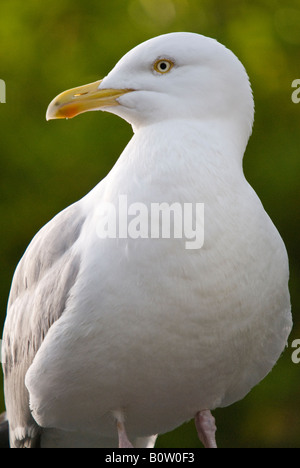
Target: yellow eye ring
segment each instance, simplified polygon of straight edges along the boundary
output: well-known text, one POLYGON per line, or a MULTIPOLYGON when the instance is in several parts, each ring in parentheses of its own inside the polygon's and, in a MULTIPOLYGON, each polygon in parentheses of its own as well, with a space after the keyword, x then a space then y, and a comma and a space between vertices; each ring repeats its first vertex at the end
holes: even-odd
POLYGON ((171 60, 167 59, 158 59, 154 64, 154 70, 159 73, 161 74, 165 74, 167 73, 173 68, 174 64, 171 60))

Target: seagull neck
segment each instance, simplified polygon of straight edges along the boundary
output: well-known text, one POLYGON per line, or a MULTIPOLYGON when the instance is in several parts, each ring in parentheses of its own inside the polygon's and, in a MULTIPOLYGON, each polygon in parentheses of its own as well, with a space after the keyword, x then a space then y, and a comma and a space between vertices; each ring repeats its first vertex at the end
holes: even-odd
POLYGON ((229 161, 236 162, 241 165, 243 157, 248 141, 250 135, 246 134, 241 127, 239 128, 230 121, 226 121, 214 119, 210 120, 182 119, 171 119, 139 128, 134 134, 133 141, 139 140, 150 141, 152 146, 157 147, 159 141, 162 151, 181 149, 183 153, 187 153, 190 147, 193 158, 196 152, 209 156, 210 154, 219 155, 229 161))
POLYGON ((131 194, 136 190, 141 193, 139 201, 143 199, 143 186, 156 187, 158 193, 165 192, 167 183, 171 194, 179 192, 178 185, 182 185, 182 179, 188 181, 189 186, 199 187, 199 180, 209 179, 212 175, 225 180, 232 180, 233 175, 242 174, 242 160, 244 149, 234 138, 234 131, 214 122, 203 123, 202 121, 174 119, 142 127, 138 129, 105 179, 93 190, 89 200, 98 200, 99 196, 112 201, 121 194, 131 194))

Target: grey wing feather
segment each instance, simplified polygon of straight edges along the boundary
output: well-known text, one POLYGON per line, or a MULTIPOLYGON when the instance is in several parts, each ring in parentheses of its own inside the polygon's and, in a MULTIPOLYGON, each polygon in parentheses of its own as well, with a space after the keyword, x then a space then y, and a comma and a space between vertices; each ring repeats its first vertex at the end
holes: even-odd
POLYGON ((41 429, 31 416, 29 405, 29 395, 24 383, 26 373, 52 324, 62 315, 71 289, 75 282, 80 268, 80 258, 72 252, 72 247, 79 237, 85 218, 78 203, 71 206, 59 214, 36 235, 26 251, 15 272, 8 304, 7 316, 4 329, 2 354, 3 360, 5 400, 10 432, 10 444, 14 447, 34 447, 38 446, 41 429))

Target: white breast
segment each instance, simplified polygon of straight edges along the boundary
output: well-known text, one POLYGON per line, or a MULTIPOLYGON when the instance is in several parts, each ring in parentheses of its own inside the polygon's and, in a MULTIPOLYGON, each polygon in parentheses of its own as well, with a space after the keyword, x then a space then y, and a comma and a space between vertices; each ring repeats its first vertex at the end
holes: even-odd
POLYGON ((228 405, 241 398, 270 371, 284 348, 291 326, 290 306, 288 288, 288 264, 284 244, 257 197, 244 178, 239 161, 233 157, 230 162, 215 143, 208 148, 203 143, 201 131, 189 124, 180 135, 179 131, 149 152, 149 142, 160 141, 161 128, 149 127, 137 134, 107 178, 81 202, 87 211, 94 207, 73 250, 81 252, 81 269, 66 310, 61 318, 52 326, 27 375, 26 384, 29 390, 34 417, 42 426, 73 430, 87 423, 92 430, 108 437, 116 433, 111 412, 121 409, 125 414, 127 431, 134 436, 144 436, 169 430, 194 416, 198 410, 228 405), (119 195, 128 195, 128 203, 142 202, 148 206, 152 202, 200 202, 205 204, 205 241, 201 250, 185 250, 184 239, 99 239, 96 228, 101 200, 117 204, 119 195), (188 138, 191 142, 188 155, 185 149, 188 138), (137 148, 138 154, 132 152, 133 144, 137 148))

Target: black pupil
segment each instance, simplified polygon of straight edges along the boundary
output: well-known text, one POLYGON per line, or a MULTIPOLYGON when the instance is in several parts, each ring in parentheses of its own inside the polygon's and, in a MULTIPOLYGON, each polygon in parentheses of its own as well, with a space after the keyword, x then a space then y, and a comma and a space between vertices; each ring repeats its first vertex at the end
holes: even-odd
POLYGON ((162 62, 160 65, 160 69, 164 71, 165 70, 167 69, 167 63, 166 62, 162 62))

